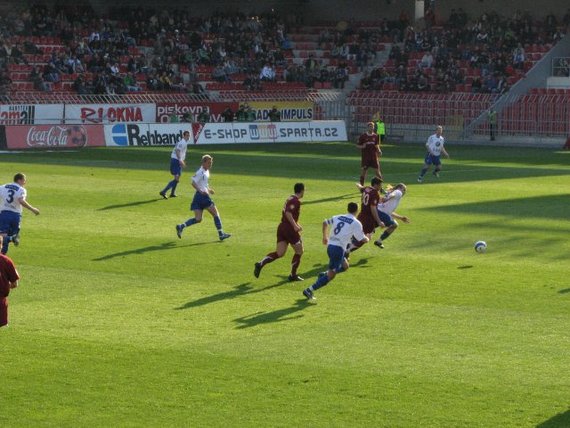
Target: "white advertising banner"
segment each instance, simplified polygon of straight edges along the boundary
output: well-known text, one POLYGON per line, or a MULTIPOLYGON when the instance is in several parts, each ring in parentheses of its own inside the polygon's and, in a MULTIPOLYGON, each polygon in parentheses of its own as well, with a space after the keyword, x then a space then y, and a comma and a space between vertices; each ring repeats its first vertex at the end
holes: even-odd
POLYGON ((260 143, 269 142, 273 143, 296 142, 310 142, 347 141, 347 135, 344 121, 313 121, 309 122, 283 122, 261 123, 243 123, 239 122, 227 123, 208 123, 194 130, 194 139, 196 144, 260 143))
POLYGON ((149 104, 92 104, 78 105, 70 104, 65 106, 65 119, 67 124, 106 124, 120 122, 132 122, 151 123, 156 121, 156 108, 155 104, 147 103, 149 104))
POLYGON ((0 107, 0 125, 23 125, 46 124, 62 124, 64 107, 63 104, 49 104, 27 105, 8 105, 2 104, 0 107))
POLYGON ((171 146, 176 144, 183 136, 183 131, 189 131, 192 139, 192 133, 191 124, 184 123, 172 124, 149 124, 127 123, 116 123, 118 124, 104 126, 105 141, 107 146, 159 146, 166 145, 171 146))

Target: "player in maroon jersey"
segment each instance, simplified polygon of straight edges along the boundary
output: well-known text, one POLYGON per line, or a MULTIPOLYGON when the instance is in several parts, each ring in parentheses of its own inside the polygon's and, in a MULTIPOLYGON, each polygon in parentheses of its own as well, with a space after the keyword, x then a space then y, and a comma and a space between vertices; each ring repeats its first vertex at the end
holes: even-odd
POLYGON ((288 245, 291 245, 295 252, 291 264, 291 272, 288 278, 291 281, 300 281, 304 280, 297 273, 303 251, 303 246, 300 234, 302 228, 298 222, 300 213, 301 202, 300 200, 304 194, 304 183, 296 183, 294 187, 294 195, 291 195, 286 201, 282 213, 282 218, 277 230, 277 246, 275 252, 269 253, 259 262, 255 263, 254 276, 258 278, 263 267, 267 264, 283 256, 286 252, 288 245))
MULTIPOLYGON (((6 326, 8 323, 8 297, 10 290, 18 286, 19 275, 11 259, 3 254, 0 254, 0 327, 6 326)), ((3 238, 0 235, 0 248, 2 244, 3 238)))
POLYGON ((367 132, 360 135, 357 146, 361 151, 361 166, 360 185, 364 185, 368 168, 374 168, 376 177, 382 179, 382 175, 380 171, 379 158, 382 154, 380 147, 379 138, 375 131, 375 125, 373 122, 369 122, 367 126, 367 132))
MULTIPOLYGON (((363 232, 370 240, 377 227, 382 227, 383 225, 379 217, 377 206, 380 201, 380 192, 382 189, 382 180, 377 177, 373 177, 371 181, 371 185, 365 187, 359 184, 356 184, 362 193, 361 200, 361 208, 357 218, 363 224, 363 232)), ((364 242, 359 245, 352 243, 348 250, 349 253, 354 251, 359 248, 364 242)))

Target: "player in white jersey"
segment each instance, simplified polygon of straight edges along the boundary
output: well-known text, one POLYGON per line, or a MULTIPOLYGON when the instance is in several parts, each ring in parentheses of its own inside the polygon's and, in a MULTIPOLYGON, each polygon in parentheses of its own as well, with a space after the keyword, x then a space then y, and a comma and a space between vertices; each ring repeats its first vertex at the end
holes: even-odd
POLYGON ((182 168, 186 166, 185 160, 186 158, 187 147, 190 142, 190 135, 189 131, 183 131, 183 138, 177 142, 171 153, 170 166, 170 171, 174 178, 166 186, 159 194, 165 199, 167 199, 166 191, 170 190, 170 197, 176 197, 176 188, 179 182, 182 171, 182 168))
POLYGON ((398 226, 397 222, 394 218, 400 219, 405 223, 410 223, 410 219, 395 212, 395 211, 399 204, 401 199, 405 194, 407 189, 405 184, 400 183, 388 191, 387 195, 383 198, 377 206, 378 215, 382 223, 387 227, 378 240, 373 243, 380 248, 384 248, 383 241, 389 237, 394 232, 398 226))
POLYGON ((440 157, 442 153, 449 159, 449 155, 444 147, 443 126, 437 126, 435 134, 431 135, 428 139, 426 143, 427 154, 426 154, 423 167, 417 179, 418 183, 422 183, 425 175, 432 164, 436 166, 433 173, 434 177, 439 178, 439 172, 442 170, 440 157))
POLYGON ((360 243, 366 243, 370 239, 364 234, 362 225, 355 215, 358 210, 358 204, 351 202, 347 206, 348 214, 338 215, 324 221, 322 226, 323 240, 323 244, 327 245, 327 251, 329 258, 328 270, 319 274, 317 280, 314 284, 303 291, 303 295, 310 300, 315 299, 313 292, 326 285, 339 273, 346 271, 349 267, 349 263, 345 257, 345 251, 353 239, 360 243), (330 235, 328 232, 330 227, 330 235))
POLYGON ((13 242, 15 246, 19 245, 19 236, 21 219, 23 207, 38 215, 40 211, 28 203, 26 199, 27 193, 24 187, 26 183, 26 176, 20 172, 14 175, 14 182, 0 186, 0 193, 1 200, 0 211, 0 233, 4 238, 1 250, 2 254, 7 254, 9 243, 13 242))
POLYGON ((218 232, 219 238, 222 241, 230 237, 230 234, 224 233, 219 213, 216 206, 209 196, 215 193, 213 189, 209 187, 209 180, 210 172, 213 162, 213 157, 209 155, 203 155, 201 165, 192 179, 192 186, 195 188, 196 192, 192 201, 190 209, 194 212, 194 217, 181 224, 176 225, 176 230, 177 236, 181 239, 183 230, 188 227, 201 222, 204 210, 207 210, 213 216, 215 225, 218 232))

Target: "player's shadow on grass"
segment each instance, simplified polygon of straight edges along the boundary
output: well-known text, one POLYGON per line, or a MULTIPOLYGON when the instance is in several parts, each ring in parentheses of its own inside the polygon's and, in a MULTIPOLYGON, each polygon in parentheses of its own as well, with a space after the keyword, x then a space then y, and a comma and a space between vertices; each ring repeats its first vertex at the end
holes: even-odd
MULTIPOLYGON (((286 276, 282 280, 274 284, 260 288, 254 288, 251 282, 246 282, 238 285, 229 290, 200 298, 186 303, 180 306, 175 308, 175 310, 183 310, 207 305, 216 302, 234 299, 245 295, 259 293, 288 284, 296 284, 289 281, 286 276)), ((318 273, 326 270, 326 265, 317 265, 318 267, 301 274, 308 280, 309 286, 313 278, 315 280, 318 273)), ((356 267, 361 266, 367 263, 369 259, 361 259, 352 265, 352 267, 356 267)))
POLYGON ((303 317, 299 312, 313 305, 309 303, 306 299, 298 299, 295 304, 289 307, 269 312, 261 312, 234 319, 234 322, 238 323, 237 329, 243 329, 253 327, 257 325, 291 320, 303 317))
POLYGON ((94 261, 99 261, 108 260, 113 258, 134 255, 138 255, 153 251, 160 251, 176 249, 186 247, 198 246, 220 242, 216 240, 217 241, 202 242, 184 245, 177 245, 175 241, 166 242, 162 244, 158 245, 154 245, 120 252, 110 254, 96 258, 92 259, 94 261))
POLYGON ((162 200, 162 198, 156 198, 147 200, 140 201, 136 201, 120 204, 116 204, 103 207, 98 209, 97 211, 102 211, 107 210, 124 208, 131 207, 148 204, 157 202, 158 201, 162 200))
POLYGON ((562 289, 557 292, 560 294, 565 294, 570 293, 570 288, 564 288, 566 289, 562 289))
POLYGON ((355 194, 359 194, 361 193, 357 191, 357 192, 350 193, 342 195, 326 198, 315 200, 304 201, 303 200, 302 205, 307 205, 323 203, 328 202, 339 201, 345 199, 353 199, 355 196, 355 194))
POLYGON ((560 413, 545 421, 537 425, 536 428, 553 428, 566 427, 570 427, 570 410, 560 413))

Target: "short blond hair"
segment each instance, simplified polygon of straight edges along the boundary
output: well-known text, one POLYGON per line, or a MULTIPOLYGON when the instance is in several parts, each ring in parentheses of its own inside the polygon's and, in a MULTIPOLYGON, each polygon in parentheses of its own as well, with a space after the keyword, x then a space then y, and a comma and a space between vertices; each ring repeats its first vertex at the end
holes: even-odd
POLYGON ((213 157, 211 155, 207 154, 206 154, 202 156, 202 161, 201 159, 202 164, 207 162, 209 160, 213 160, 213 157))

